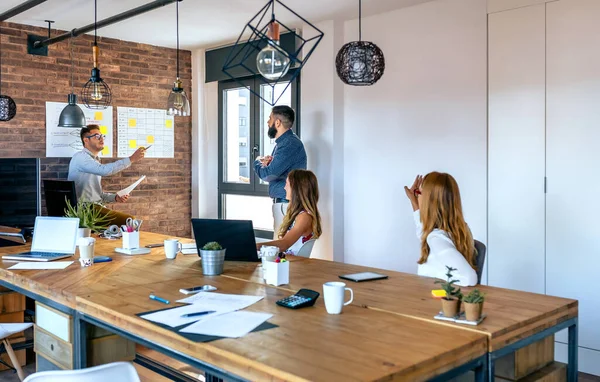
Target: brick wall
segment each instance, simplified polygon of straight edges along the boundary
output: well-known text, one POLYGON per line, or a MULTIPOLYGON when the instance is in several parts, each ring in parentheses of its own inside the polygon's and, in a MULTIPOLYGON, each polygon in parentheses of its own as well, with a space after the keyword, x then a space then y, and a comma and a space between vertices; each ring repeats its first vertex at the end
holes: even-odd
MULTIPOLYGON (((2 94, 12 97, 17 105, 17 115, 10 122, 0 122, 0 157, 41 157, 43 179, 66 179, 70 158, 45 158, 45 101, 65 102, 70 91, 70 53, 68 40, 50 46, 48 57, 27 55, 27 34, 47 35, 47 30, 13 23, 0 23, 2 30, 2 94)), ((103 178, 103 187, 106 192, 116 191, 127 186, 142 175, 147 175, 146 180, 135 190, 127 203, 114 204, 109 207, 130 213, 144 220, 143 231, 158 232, 181 236, 191 236, 191 117, 175 117, 175 159, 144 159, 119 174, 103 178)), ((98 38, 100 51, 99 66, 103 78, 111 88, 113 96, 114 158, 101 160, 105 163, 117 160, 117 107, 165 108, 169 92, 176 75, 176 50, 107 38, 98 38)), ((93 36, 79 36, 73 40, 75 67, 74 76, 75 92, 80 99, 81 88, 89 79, 92 66, 92 50, 93 36)), ((187 94, 191 96, 191 51, 180 51, 180 72, 187 94)), ((52 30, 52 36, 65 32, 52 30)))

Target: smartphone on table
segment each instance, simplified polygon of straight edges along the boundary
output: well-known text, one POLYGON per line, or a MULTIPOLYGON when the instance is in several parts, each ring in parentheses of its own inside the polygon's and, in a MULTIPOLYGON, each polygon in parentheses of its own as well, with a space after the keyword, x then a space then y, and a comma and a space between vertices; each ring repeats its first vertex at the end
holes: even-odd
POLYGON ((217 288, 213 286, 209 285, 205 285, 201 286, 198 286, 190 288, 182 289, 178 290, 182 293, 187 295, 197 293, 203 291, 212 291, 217 290, 217 288))

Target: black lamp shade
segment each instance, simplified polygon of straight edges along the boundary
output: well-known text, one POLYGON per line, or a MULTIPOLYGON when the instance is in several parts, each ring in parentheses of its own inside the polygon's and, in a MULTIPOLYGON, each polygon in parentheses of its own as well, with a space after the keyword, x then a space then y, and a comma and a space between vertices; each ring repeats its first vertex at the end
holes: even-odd
POLYGON ((360 86, 374 85, 383 75, 385 67, 385 61, 383 53, 379 47, 371 42, 365 41, 355 41, 346 44, 341 48, 336 57, 336 68, 339 78, 345 83, 349 85, 360 86))
POLYGON ((60 115, 59 120, 58 127, 74 128, 81 128, 86 127, 86 119, 84 114, 80 107, 77 104, 77 95, 72 93, 68 95, 68 104, 62 111, 60 115))
POLYGON ((16 114, 16 104, 12 98, 4 95, 0 95, 0 121, 10 121, 16 114))

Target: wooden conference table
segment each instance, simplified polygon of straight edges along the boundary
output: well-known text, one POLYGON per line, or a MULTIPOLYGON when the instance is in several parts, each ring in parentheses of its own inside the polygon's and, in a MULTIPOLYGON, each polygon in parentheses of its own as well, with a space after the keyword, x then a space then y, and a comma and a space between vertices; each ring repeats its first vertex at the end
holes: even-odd
MULTIPOLYGON (((178 256, 175 260, 166 260, 163 248, 155 248, 150 255, 126 256, 113 252, 122 242, 97 239, 95 254, 112 256, 113 261, 82 269, 77 262, 61 271, 18 271, 6 270, 14 263, 0 262, 0 284, 18 291, 73 318, 73 366, 78 369, 86 366, 87 329, 89 325, 98 326, 227 380, 443 380, 471 369, 475 369, 478 380, 489 380, 490 373, 488 365, 496 355, 506 353, 566 327, 570 327, 570 344, 575 350, 570 356, 569 371, 576 367, 576 333, 577 301, 482 286, 488 296, 485 307, 488 318, 478 327, 465 327, 434 320, 433 316, 439 309, 439 301, 429 298, 434 280, 401 273, 383 271, 391 277, 387 280, 351 285, 355 293, 354 304, 345 307, 342 315, 327 315, 321 297, 314 308, 291 310, 274 305, 276 301, 304 287, 322 291, 322 282, 335 280, 339 274, 368 270, 368 268, 310 259, 292 259, 290 270, 290 285, 275 287, 264 285, 260 267, 255 263, 227 262, 223 276, 203 276, 197 255, 178 256), (266 297, 247 309, 275 314, 269 321, 279 327, 250 334, 241 338, 197 343, 141 319, 136 314, 166 306, 147 297, 152 292, 174 301, 182 296, 178 289, 203 284, 215 285, 220 292, 259 295, 266 297)), ((142 232, 141 245, 160 242, 167 236, 142 232)), ((0 248, 1 254, 23 252, 28 246, 0 248)))

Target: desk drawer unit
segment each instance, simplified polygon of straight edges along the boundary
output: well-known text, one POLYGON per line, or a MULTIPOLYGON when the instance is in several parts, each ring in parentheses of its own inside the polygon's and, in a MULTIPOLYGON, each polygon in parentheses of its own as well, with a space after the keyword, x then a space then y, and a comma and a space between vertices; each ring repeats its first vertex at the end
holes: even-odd
POLYGON ((73 369, 73 345, 60 339, 43 329, 38 327, 34 328, 34 350, 38 356, 42 356, 47 360, 53 363, 63 369, 73 369))

